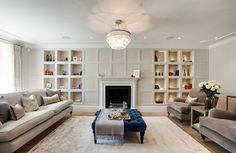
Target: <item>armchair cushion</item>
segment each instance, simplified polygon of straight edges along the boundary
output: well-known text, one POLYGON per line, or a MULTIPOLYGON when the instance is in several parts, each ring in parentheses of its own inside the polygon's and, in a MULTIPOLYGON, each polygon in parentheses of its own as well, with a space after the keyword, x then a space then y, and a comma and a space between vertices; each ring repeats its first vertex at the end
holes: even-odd
POLYGON ((185 102, 187 100, 184 98, 175 97, 174 100, 174 102, 185 102))
POLYGON ((193 89, 189 92, 189 96, 193 97, 197 97, 197 101, 195 102, 205 103, 206 98, 206 94, 203 92, 202 92, 198 89, 193 89))
POLYGON ((204 103, 195 102, 192 102, 188 103, 188 105, 189 107, 194 106, 204 106, 204 103))
POLYGON ((179 112, 180 113, 184 114, 188 114, 190 109, 187 103, 177 102, 173 102, 169 104, 169 108, 170 107, 175 110, 179 112))
POLYGON ((218 118, 219 119, 223 119, 236 120, 236 113, 232 112, 230 112, 222 110, 217 109, 213 108, 215 109, 211 109, 209 112, 209 117, 218 118))

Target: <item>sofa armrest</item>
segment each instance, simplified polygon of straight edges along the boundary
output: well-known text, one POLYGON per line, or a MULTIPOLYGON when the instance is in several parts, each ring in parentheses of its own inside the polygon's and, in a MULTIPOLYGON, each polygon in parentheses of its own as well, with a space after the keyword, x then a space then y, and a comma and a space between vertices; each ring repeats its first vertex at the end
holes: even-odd
POLYGON ((176 97, 176 99, 175 97, 173 101, 176 102, 185 102, 187 100, 183 98, 176 97))
POLYGON ((236 113, 232 112, 230 112, 222 110, 217 109, 213 108, 215 109, 211 109, 209 112, 209 117, 223 119, 236 120, 236 113))

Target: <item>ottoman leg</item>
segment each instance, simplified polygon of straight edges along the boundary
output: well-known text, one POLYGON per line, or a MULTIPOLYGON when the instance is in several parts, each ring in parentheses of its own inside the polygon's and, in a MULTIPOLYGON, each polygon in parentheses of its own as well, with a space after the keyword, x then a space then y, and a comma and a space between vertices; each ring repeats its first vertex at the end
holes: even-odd
POLYGON ((145 132, 140 132, 140 136, 141 144, 143 144, 144 136, 145 132))
POLYGON ((92 133, 94 134, 94 144, 97 144, 97 138, 95 134, 96 133, 92 133))
POLYGON ((95 135, 94 138, 94 144, 97 144, 97 139, 95 135))

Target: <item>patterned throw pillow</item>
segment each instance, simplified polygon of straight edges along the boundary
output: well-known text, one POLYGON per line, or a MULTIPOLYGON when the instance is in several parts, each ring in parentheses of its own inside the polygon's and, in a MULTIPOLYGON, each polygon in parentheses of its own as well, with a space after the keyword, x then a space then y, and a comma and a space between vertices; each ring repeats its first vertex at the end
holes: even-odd
POLYGON ((10 112, 12 121, 13 120, 17 120, 24 116, 25 115, 25 111, 23 107, 19 104, 14 105, 16 106, 10 106, 10 112))
POLYGON ((185 102, 187 103, 196 102, 197 100, 197 98, 192 98, 192 97, 188 95, 188 96, 185 102))
POLYGON ((36 95, 32 95, 28 97, 22 96, 21 98, 22 104, 26 112, 30 112, 38 110, 39 106, 37 102, 37 100, 35 96, 36 95))
POLYGON ((60 101, 60 99, 57 93, 56 95, 54 95, 50 97, 42 97, 43 99, 44 105, 46 105, 58 102, 60 101))

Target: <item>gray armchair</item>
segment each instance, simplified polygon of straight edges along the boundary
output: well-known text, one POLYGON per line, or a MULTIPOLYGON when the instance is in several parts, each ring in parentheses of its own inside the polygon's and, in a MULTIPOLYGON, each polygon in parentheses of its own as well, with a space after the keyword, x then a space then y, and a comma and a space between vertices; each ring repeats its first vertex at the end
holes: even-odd
POLYGON ((200 90, 198 89, 192 89, 189 93, 189 95, 193 98, 197 98, 196 102, 186 103, 185 102, 186 99, 176 97, 175 99, 174 97, 174 102, 170 102, 167 107, 167 109, 168 115, 172 114, 173 115, 179 119, 182 124, 184 120, 190 120, 191 116, 191 106, 203 106, 205 105, 206 95, 204 92, 200 92, 200 90))
POLYGON ((209 112, 209 116, 207 117, 202 117, 200 118, 200 122, 199 131, 203 139, 206 137, 210 139, 220 145, 226 149, 231 152, 235 152, 236 150, 236 112, 229 112, 221 110, 215 109, 211 109, 209 112))

